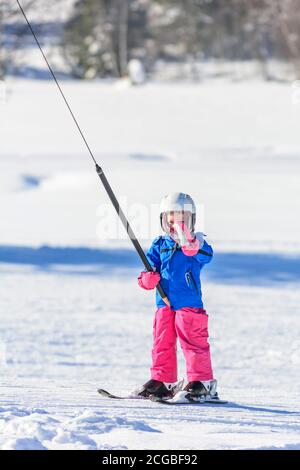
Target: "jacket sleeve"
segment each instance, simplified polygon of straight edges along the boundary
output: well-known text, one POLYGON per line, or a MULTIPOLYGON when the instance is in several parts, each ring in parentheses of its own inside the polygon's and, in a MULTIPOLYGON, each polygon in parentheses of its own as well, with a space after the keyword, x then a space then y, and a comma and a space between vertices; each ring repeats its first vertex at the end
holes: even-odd
POLYGON ((147 257, 151 265, 158 271, 160 271, 161 264, 160 253, 160 238, 162 237, 158 237, 153 241, 152 245, 146 254, 147 257))
POLYGON ((203 246, 202 247, 194 257, 201 265, 209 263, 212 260, 213 256, 213 250, 211 246, 204 240, 203 246))

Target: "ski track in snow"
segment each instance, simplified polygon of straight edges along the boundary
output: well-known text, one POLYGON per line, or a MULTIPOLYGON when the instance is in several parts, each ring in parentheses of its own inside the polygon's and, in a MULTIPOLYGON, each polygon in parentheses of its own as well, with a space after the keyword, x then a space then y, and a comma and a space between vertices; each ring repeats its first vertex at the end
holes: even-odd
MULTIPOLYGON (((205 204, 205 227, 197 227, 207 233, 215 251, 215 259, 203 272, 203 298, 208 312, 213 365, 221 397, 231 402, 224 406, 165 406, 145 401, 112 401, 98 396, 96 388, 103 387, 115 393, 125 393, 148 380, 151 356, 154 295, 137 288, 136 277, 142 267, 122 227, 119 238, 109 243, 96 237, 97 206, 109 203, 97 177, 90 168, 72 123, 60 109, 53 83, 12 82, 4 113, 0 115, 3 151, 0 161, 0 211, 2 215, 0 237, 0 449, 300 449, 299 371, 300 359, 299 318, 300 293, 299 284, 300 263, 299 224, 299 107, 290 105, 290 87, 280 84, 247 84, 155 85, 123 90, 101 83, 64 83, 64 88, 113 187, 120 198, 124 197, 130 220, 135 219, 129 204, 143 203, 147 208, 171 190, 189 191, 198 203, 205 204)), ((160 231, 156 208, 151 234, 143 234, 137 220, 136 232, 144 247, 160 231)), ((185 377, 184 358, 178 347, 179 377, 185 377)))

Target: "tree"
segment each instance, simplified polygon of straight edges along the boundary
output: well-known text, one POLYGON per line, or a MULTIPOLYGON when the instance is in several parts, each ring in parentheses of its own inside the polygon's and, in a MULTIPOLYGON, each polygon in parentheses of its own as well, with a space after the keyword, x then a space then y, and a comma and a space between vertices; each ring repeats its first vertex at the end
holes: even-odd
POLYGON ((266 0, 267 5, 272 16, 273 32, 274 41, 277 48, 277 52, 280 57, 286 58, 293 63, 296 73, 300 73, 300 21, 299 0, 287 0, 283 1, 275 0, 272 1, 266 0))
MULTIPOLYGON (((19 22, 21 13, 17 3, 11 0, 5 0, 0 3, 0 78, 3 79, 7 73, 8 69, 13 62, 14 57, 16 53, 22 46, 24 35, 28 33, 28 26, 23 21, 19 22), (6 30, 10 29, 9 41, 7 41, 7 35, 6 30)), ((31 11, 35 6, 36 0, 23 0, 22 5, 27 13, 31 11)))
POLYGON ((123 77, 127 72, 127 64, 132 52, 136 49, 139 41, 139 46, 143 49, 143 43, 146 36, 146 26, 145 22, 146 10, 146 1, 120 0, 79 0, 75 3, 72 17, 65 26, 62 44, 65 57, 74 76, 82 78, 89 78, 110 75, 123 77))

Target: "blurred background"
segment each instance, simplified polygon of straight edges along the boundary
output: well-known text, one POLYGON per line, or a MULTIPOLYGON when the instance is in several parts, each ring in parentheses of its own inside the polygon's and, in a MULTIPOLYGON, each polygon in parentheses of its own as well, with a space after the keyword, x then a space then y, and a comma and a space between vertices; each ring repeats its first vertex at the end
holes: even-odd
MULTIPOLYGON (((63 76, 87 79, 128 76, 128 63, 133 60, 139 61, 148 79, 185 78, 196 81, 213 76, 223 76, 238 80, 256 75, 266 80, 287 80, 297 76, 300 66, 300 13, 298 0, 105 0, 56 0, 55 2, 24 0, 23 5, 31 19, 34 28, 57 71, 63 76)), ((16 2, 4 0, 1 4, 1 49, 0 72, 3 79, 6 74, 39 78, 45 77, 33 39, 18 10, 16 2)))

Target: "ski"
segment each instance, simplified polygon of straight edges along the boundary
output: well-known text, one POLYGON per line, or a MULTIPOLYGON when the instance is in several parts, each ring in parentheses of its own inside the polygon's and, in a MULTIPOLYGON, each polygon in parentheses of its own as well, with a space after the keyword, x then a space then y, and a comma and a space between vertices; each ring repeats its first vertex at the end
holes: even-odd
MULTIPOLYGON (((144 397, 138 394, 139 390, 131 392, 130 394, 123 396, 115 395, 104 389, 99 388, 98 390, 97 390, 100 395, 106 398, 114 399, 119 400, 147 400, 150 398, 148 397, 144 397)), ((175 396, 182 388, 184 381, 184 379, 178 381, 173 389, 173 390, 175 396)))
POLYGON ((115 395, 103 389, 99 389, 97 390, 100 395, 106 398, 114 399, 119 400, 135 400, 133 399, 139 400, 143 400, 147 399, 147 398, 136 395, 131 394, 123 396, 121 396, 115 395))
POLYGON ((163 399, 159 397, 153 396, 151 396, 150 399, 152 402, 159 403, 167 405, 195 405, 199 406, 206 405, 224 405, 228 404, 228 401, 222 400, 208 400, 203 402, 195 400, 177 401, 172 401, 172 399, 163 399))

